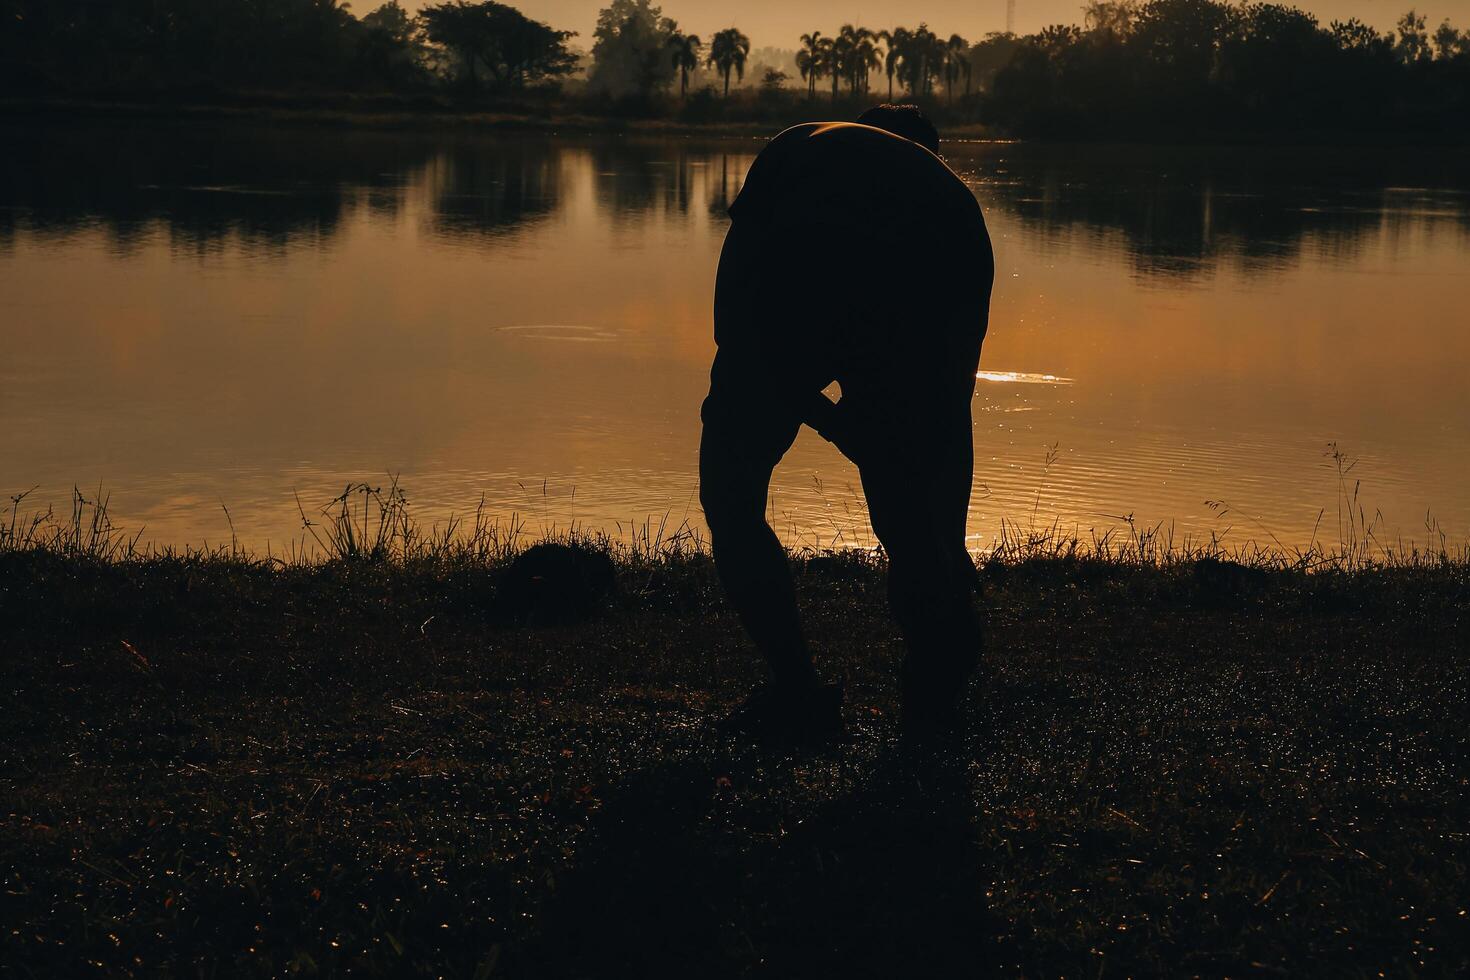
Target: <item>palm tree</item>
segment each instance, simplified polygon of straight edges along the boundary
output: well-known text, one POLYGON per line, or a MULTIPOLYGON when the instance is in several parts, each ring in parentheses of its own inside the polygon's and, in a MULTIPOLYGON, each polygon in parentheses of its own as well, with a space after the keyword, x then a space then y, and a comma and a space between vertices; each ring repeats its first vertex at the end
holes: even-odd
POLYGON ((852 62, 857 38, 855 30, 851 24, 844 24, 832 42, 831 53, 831 69, 833 77, 833 102, 837 101, 840 81, 847 79, 851 84, 852 72, 852 62))
POLYGON ((796 62, 802 78, 807 82, 808 94, 809 99, 814 97, 816 82, 822 73, 823 59, 821 31, 801 35, 801 47, 796 56, 796 62))
POLYGON ((966 79, 966 95, 968 93, 971 70, 968 58, 969 42, 958 34, 952 34, 944 46, 944 71, 948 92, 949 102, 953 102, 953 85, 962 74, 966 79))
POLYGON ((719 71, 724 80, 724 95, 728 97, 731 71, 735 71, 738 80, 743 81, 743 74, 750 47, 750 39, 734 27, 716 33, 712 38, 708 63, 719 71))
POLYGON ((917 97, 923 94, 923 80, 926 75, 927 38, 932 36, 925 24, 921 24, 917 29, 898 28, 893 31, 890 54, 895 64, 897 79, 908 91, 910 97, 917 97))
POLYGON ((833 79, 833 102, 837 100, 837 86, 840 75, 839 66, 840 57, 838 52, 836 39, 828 37, 820 38, 818 43, 819 51, 818 55, 820 68, 819 74, 831 75, 833 79))
POLYGON ((685 35, 674 26, 667 43, 672 55, 673 66, 680 72, 681 88, 681 99, 687 98, 687 88, 689 73, 699 68, 702 43, 697 35, 685 35))
POLYGON ((883 66, 876 45, 877 35, 866 28, 856 28, 852 54, 851 71, 851 85, 854 92, 861 90, 865 95, 869 87, 869 75, 883 66))
POLYGON ((888 102, 893 102, 894 79, 909 44, 911 35, 909 30, 901 26, 891 31, 882 31, 878 34, 885 46, 884 66, 888 81, 888 102))
POLYGON ((924 22, 917 29, 911 32, 901 66, 901 72, 911 94, 916 97, 926 96, 931 92, 933 79, 939 74, 944 60, 944 45, 924 22))

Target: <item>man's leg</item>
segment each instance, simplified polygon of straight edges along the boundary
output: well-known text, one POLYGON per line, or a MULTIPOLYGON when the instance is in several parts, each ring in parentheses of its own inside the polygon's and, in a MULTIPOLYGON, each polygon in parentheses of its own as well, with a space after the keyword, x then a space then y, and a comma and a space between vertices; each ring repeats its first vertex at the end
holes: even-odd
POLYGON ((953 710, 980 655, 982 634, 974 603, 976 572, 964 538, 973 471, 973 447, 968 393, 954 392, 942 399, 924 400, 898 414, 873 443, 860 469, 873 527, 889 558, 889 601, 910 649, 902 671, 906 717, 920 725, 943 722, 938 716, 953 710))
POLYGON ((789 690, 807 689, 815 685, 811 656, 801 630, 790 569, 785 551, 764 517, 773 467, 794 442, 801 419, 786 404, 773 404, 767 389, 771 376, 722 352, 716 356, 710 394, 701 413, 704 421, 700 450, 700 497, 711 536, 716 568, 728 598, 750 636, 769 664, 776 686, 789 690))

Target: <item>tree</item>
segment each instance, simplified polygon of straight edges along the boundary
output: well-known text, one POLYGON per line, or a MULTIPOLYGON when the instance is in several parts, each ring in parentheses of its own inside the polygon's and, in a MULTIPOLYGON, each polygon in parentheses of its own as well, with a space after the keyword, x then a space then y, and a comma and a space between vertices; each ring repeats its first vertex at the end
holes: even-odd
POLYGON ((368 74, 389 83, 400 82, 420 73, 413 20, 397 0, 390 0, 363 17, 358 41, 359 59, 368 74))
POLYGON ((802 78, 807 84, 808 98, 814 98, 816 83, 824 71, 825 61, 820 30, 800 36, 801 46, 796 55, 796 63, 802 78))
POLYGON ((985 91, 990 88, 997 74, 1010 64, 1021 44, 1021 40, 1013 34, 1002 32, 991 32, 981 41, 976 43, 970 50, 968 57, 976 85, 980 90, 985 91))
POLYGON ((516 9, 491 0, 474 3, 457 0, 424 8, 420 15, 427 40, 456 52, 471 87, 478 87, 478 68, 484 66, 496 88, 520 87, 529 82, 568 74, 575 70, 576 60, 565 44, 574 32, 554 30, 546 24, 527 18, 516 9))
POLYGON ((390 0, 361 18, 363 27, 371 31, 381 32, 388 40, 400 45, 408 45, 412 39, 413 22, 407 12, 397 0, 390 0))
POLYGON ((928 96, 932 90, 932 82, 940 76, 945 58, 944 42, 922 22, 917 29, 906 32, 899 53, 898 76, 914 98, 928 96))
POLYGON ((1392 37, 1381 35, 1374 29, 1355 17, 1345 22, 1333 21, 1330 26, 1330 33, 1340 50, 1347 52, 1369 52, 1375 49, 1392 49, 1392 37))
POLYGON ((885 46, 883 65, 888 81, 888 101, 892 103, 895 75, 901 63, 905 47, 909 42, 910 33, 906 28, 898 27, 891 31, 885 30, 878 33, 885 46))
POLYGON ((869 73, 882 67, 877 44, 878 35, 867 28, 844 24, 833 41, 831 52, 834 101, 837 96, 840 82, 845 81, 851 96, 866 90, 869 73))
MULTIPOLYGON (((1019 40, 996 34, 969 49, 968 59, 987 98, 979 105, 983 120, 1023 135, 1147 136, 1163 132, 1182 137, 1201 129, 1292 137, 1303 132, 1374 130, 1398 134, 1416 131, 1459 136, 1470 105, 1470 41, 1450 23, 1430 32, 1423 17, 1412 11, 1398 21, 1394 34, 1384 35, 1358 20, 1334 22, 1326 28, 1290 0, 1094 0, 1084 8, 1086 29, 1056 25, 1019 40)), ((897 73, 917 94, 926 91, 925 44, 912 36, 890 46, 899 58, 897 73)), ((959 78, 946 62, 944 78, 953 90, 959 78)))
POLYGON ((1131 0, 1091 0, 1084 8, 1084 25, 1086 30, 1102 41, 1119 41, 1127 37, 1131 30, 1137 11, 1137 4, 1131 0))
POLYGON ((962 75, 966 82, 966 96, 970 91, 971 67, 968 57, 969 41, 957 34, 952 34, 945 44, 944 73, 949 101, 953 102, 953 87, 962 75))
POLYGON ((1426 18, 1412 9, 1403 15, 1395 25, 1398 33, 1397 53, 1404 62, 1412 64, 1419 61, 1428 60, 1431 56, 1430 40, 1426 25, 1426 18))
POLYGON ((852 29, 851 42, 848 57, 848 71, 850 90, 853 94, 860 92, 866 94, 869 88, 869 78, 872 72, 880 69, 883 65, 877 45, 878 35, 867 28, 860 27, 852 29))
POLYGON ((732 27, 716 33, 712 39, 707 63, 716 69, 723 78, 724 94, 728 98, 732 70, 736 75, 738 80, 743 81, 744 71, 750 48, 750 40, 736 28, 732 27))
POLYGON ((672 83, 676 70, 669 55, 669 40, 677 30, 676 22, 662 16, 662 11, 649 0, 612 0, 611 5, 599 12, 592 52, 593 62, 588 81, 591 90, 614 96, 649 95, 672 83))
POLYGON ((700 38, 696 35, 686 35, 675 28, 668 41, 674 67, 680 72, 681 99, 687 98, 688 77, 690 72, 698 69, 700 62, 700 53, 703 46, 700 38))
POLYGON ((822 38, 820 48, 823 72, 832 78, 832 101, 836 103, 839 93, 839 85, 842 74, 842 66, 845 56, 843 48, 843 42, 840 37, 822 38))
POLYGON ((1436 56, 1439 60, 1448 60, 1470 49, 1470 32, 1463 34, 1459 31, 1446 19, 1439 25, 1433 36, 1433 43, 1435 48, 1436 56))
POLYGON ((1216 69, 1219 46, 1233 15, 1232 8, 1219 0, 1150 0, 1137 11, 1129 46, 1141 57, 1144 87, 1168 95, 1171 102, 1180 107, 1191 105, 1197 110, 1216 69))
POLYGON ((762 75, 760 83, 760 95, 762 99, 769 101, 779 100, 790 76, 784 71, 774 67, 767 67, 762 75))
POLYGON ((447 3, 424 9, 420 15, 426 37, 429 41, 457 55, 466 73, 470 87, 478 87, 476 66, 479 59, 479 53, 485 42, 483 35, 483 19, 470 7, 461 1, 454 3, 447 3))
POLYGON ((1256 2, 1240 7, 1221 44, 1219 89, 1227 91, 1242 110, 1262 118, 1268 114, 1278 120, 1290 119, 1295 125, 1310 125, 1318 98, 1316 91, 1330 73, 1330 60, 1337 52, 1331 36, 1321 30, 1314 15, 1277 3, 1256 2))

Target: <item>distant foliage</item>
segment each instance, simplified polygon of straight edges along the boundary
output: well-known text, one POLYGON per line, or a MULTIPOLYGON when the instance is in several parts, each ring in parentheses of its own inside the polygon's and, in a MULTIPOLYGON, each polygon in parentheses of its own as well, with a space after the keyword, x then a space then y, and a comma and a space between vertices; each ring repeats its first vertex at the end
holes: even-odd
POLYGON ((453 74, 473 88, 478 88, 484 79, 494 88, 519 88, 529 83, 571 74, 576 68, 577 60, 566 44, 573 32, 555 30, 543 23, 529 19, 514 8, 491 0, 475 3, 459 0, 424 8, 420 16, 425 36, 429 41, 454 53, 453 74))
POLYGON ((671 33, 668 43, 671 59, 680 76, 680 89, 681 99, 687 97, 689 73, 697 71, 701 63, 702 41, 698 36, 685 34, 676 29, 671 33))
POLYGON ((724 94, 728 98, 732 71, 739 81, 743 81, 745 68, 750 49, 750 39, 734 27, 716 33, 712 39, 707 64, 718 72, 723 80, 724 94))
POLYGON ((390 2, 359 21, 342 2, 323 0, 0 0, 0 82, 10 90, 154 90, 164 88, 283 88, 307 85, 341 88, 399 87, 418 80, 419 67, 405 10, 390 2))
POLYGON ((589 88, 596 93, 618 98, 648 96, 667 89, 675 79, 676 65, 670 54, 674 39, 679 33, 677 22, 663 16, 661 9, 647 0, 614 0, 610 6, 600 11, 594 33, 593 60, 588 79, 589 88))
POLYGON ((309 87, 337 90, 403 90, 427 86, 438 80, 490 88, 513 88, 574 72, 577 59, 566 46, 573 33, 555 30, 494 1, 437 3, 413 17, 398 0, 383 3, 359 18, 340 0, 25 0, 0 0, 0 79, 10 90, 140 92, 164 90, 283 90, 309 87))
POLYGON ((211 98, 257 92, 417 92, 439 90, 459 97, 519 99, 528 88, 549 96, 586 66, 586 80, 567 86, 572 111, 676 114, 689 121, 743 120, 782 124, 813 116, 812 101, 829 92, 834 116, 853 113, 882 97, 920 103, 944 125, 980 122, 1020 136, 1186 138, 1243 135, 1297 138, 1304 134, 1408 133, 1470 139, 1470 33, 1409 9, 1385 33, 1357 19, 1325 23, 1290 4, 1255 0, 1089 0, 1077 25, 1054 25, 1027 36, 993 32, 974 42, 923 23, 877 31, 852 23, 801 35, 795 51, 752 51, 750 39, 733 26, 703 40, 682 31, 652 0, 613 0, 600 11, 589 54, 569 47, 573 34, 539 22, 496 0, 437 0, 413 16, 399 0, 383 2, 360 17, 342 0, 0 0, 0 90, 10 95, 71 93, 211 98), (800 77, 807 98, 786 98, 768 67, 800 77), (709 103, 711 82, 723 105, 709 103))
POLYGON ((1189 134, 1199 132, 1276 132, 1386 130, 1464 132, 1470 110, 1470 47, 1465 36, 1447 22, 1431 35, 1423 17, 1411 11, 1398 20, 1394 34, 1383 35, 1357 19, 1323 25, 1312 15, 1286 4, 1253 2, 1235 4, 1214 0, 1148 0, 1143 3, 1094 1, 1085 9, 1085 27, 1054 27, 1021 39, 1006 64, 986 81, 981 118, 1021 134, 1109 135, 1189 134))

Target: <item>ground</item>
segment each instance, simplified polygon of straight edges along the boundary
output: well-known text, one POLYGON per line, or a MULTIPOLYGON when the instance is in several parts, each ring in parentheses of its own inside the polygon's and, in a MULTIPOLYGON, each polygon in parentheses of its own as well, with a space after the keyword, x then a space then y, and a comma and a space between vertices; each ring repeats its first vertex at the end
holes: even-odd
POLYGON ((544 608, 530 620, 496 600, 503 562, 343 559, 290 568, 229 558, 104 559, 35 549, 0 551, 5 683, 0 694, 4 966, 14 976, 236 976, 325 975, 488 977, 899 975, 1463 975, 1470 970, 1466 620, 1470 575, 1464 562, 1350 571, 1262 571, 1214 561, 1160 564, 1054 558, 986 565, 987 672, 974 686, 961 744, 932 754, 899 741, 893 670, 903 648, 884 604, 881 562, 816 555, 797 561, 799 589, 824 674, 847 679, 847 740, 828 749, 787 752, 723 740, 709 724, 761 676, 701 554, 616 559, 616 593, 562 624, 544 608))

